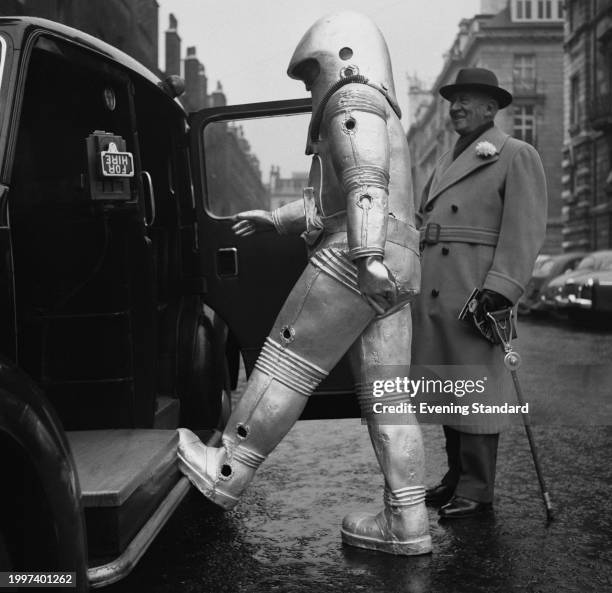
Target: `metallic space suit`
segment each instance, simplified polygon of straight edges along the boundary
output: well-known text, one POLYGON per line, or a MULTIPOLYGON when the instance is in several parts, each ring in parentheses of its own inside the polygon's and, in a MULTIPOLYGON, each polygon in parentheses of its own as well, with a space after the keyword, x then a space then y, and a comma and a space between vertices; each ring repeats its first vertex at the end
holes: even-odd
POLYGON ((411 321, 409 299, 418 292, 420 281, 418 234, 414 227, 414 206, 408 149, 395 96, 388 50, 381 33, 369 19, 353 12, 342 12, 320 19, 307 31, 297 48, 287 70, 290 77, 303 81, 312 93, 313 109, 306 152, 314 157, 304 201, 290 203, 270 213, 259 211, 242 213, 234 230, 243 235, 272 226, 280 233, 302 233, 310 248, 310 261, 288 297, 264 345, 244 393, 228 421, 220 448, 205 447, 192 432, 180 428, 179 467, 209 500, 226 509, 232 508, 260 465, 299 418, 308 397, 348 350, 362 414, 367 419, 371 440, 385 479, 384 508, 377 516, 357 512, 344 518, 341 534, 345 543, 395 554, 413 555, 431 552, 428 518, 424 502, 423 470, 424 462, 420 429, 409 413, 397 414, 387 423, 372 412, 374 403, 396 404, 407 400, 407 394, 397 392, 374 398, 372 382, 407 374, 410 365, 411 321))

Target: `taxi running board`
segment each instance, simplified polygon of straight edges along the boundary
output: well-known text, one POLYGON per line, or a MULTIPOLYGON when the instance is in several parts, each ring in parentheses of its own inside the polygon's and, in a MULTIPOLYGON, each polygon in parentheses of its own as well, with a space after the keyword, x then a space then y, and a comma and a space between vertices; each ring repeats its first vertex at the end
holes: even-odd
MULTIPOLYGON (((142 557, 158 534, 191 489, 191 485, 187 477, 182 477, 153 514, 119 557, 108 563, 94 567, 88 568, 88 578, 91 588, 100 588, 118 582, 128 575, 142 557)), ((222 433, 216 429, 206 443, 209 446, 216 446, 220 441, 222 433)))
POLYGON ((94 567, 88 569, 88 577, 91 588, 97 588, 109 585, 122 579, 128 575, 146 551, 162 528, 174 512, 180 503, 190 490, 192 486, 186 477, 182 477, 151 517, 145 524, 120 556, 114 560, 106 564, 94 567))

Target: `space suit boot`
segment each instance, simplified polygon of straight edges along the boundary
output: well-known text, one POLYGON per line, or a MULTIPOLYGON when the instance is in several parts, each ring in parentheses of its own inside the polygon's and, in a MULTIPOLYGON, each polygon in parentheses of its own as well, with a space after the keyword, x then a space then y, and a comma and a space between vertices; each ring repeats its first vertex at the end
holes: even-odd
POLYGON ((429 521, 425 503, 425 487, 421 485, 410 485, 415 481, 411 478, 409 450, 415 428, 418 432, 418 426, 370 426, 370 434, 382 469, 385 476, 384 507, 377 515, 361 512, 351 513, 344 518, 341 532, 344 543, 354 546, 383 552, 396 555, 419 555, 431 552, 432 544, 429 532, 429 521), (389 481, 394 485, 393 490, 389 485, 389 481))

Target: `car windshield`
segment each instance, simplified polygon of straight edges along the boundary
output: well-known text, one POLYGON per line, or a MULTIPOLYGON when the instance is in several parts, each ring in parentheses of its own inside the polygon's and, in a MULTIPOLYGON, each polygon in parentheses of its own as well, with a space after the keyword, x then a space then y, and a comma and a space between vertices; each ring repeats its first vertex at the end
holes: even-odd
POLYGON ((606 252, 604 253, 598 253, 588 256, 581 261, 576 270, 612 270, 612 252, 606 252))
POLYGON ((547 259, 541 262, 536 262, 536 263, 533 269, 533 274, 534 278, 544 278, 552 273, 555 263, 555 259, 547 259))
POLYGON ((577 267, 576 269, 579 270, 591 270, 596 268, 596 259, 592 256, 588 256, 583 259, 577 267))
POLYGON ((535 264, 533 275, 535 277, 546 277, 551 274, 555 263, 554 259, 549 259, 535 264))
POLYGON ((612 270, 612 255, 610 258, 604 259, 601 260, 601 264, 598 269, 607 271, 612 270))

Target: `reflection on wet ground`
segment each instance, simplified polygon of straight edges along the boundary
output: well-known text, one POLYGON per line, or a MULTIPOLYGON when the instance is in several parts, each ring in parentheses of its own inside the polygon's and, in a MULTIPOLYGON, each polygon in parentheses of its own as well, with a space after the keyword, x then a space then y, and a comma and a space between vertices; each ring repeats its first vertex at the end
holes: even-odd
MULTIPOLYGON (((434 509, 429 511, 435 552, 425 557, 397 557, 341 546, 339 527, 343 516, 354 509, 378 510, 382 495, 382 481, 365 428, 357 419, 299 422, 263 466, 238 507, 228 514, 217 513, 195 493, 185 503, 129 578, 124 582, 109 588, 108 592, 186 593, 291 592, 315 593, 364 591, 376 593, 583 593, 612 591, 612 426, 596 426, 598 410, 610 405, 612 387, 601 386, 599 394, 572 392, 563 396, 572 410, 564 425, 534 427, 534 433, 556 512, 556 520, 547 528, 537 482, 523 428, 514 426, 501 436, 494 515, 441 524, 434 509)), ((612 339, 607 335, 527 323, 523 325, 521 353, 528 362, 523 372, 525 392, 533 398, 547 397, 564 389, 562 379, 549 370, 555 365, 603 363, 612 359, 612 339)), ((445 457, 441 427, 430 425, 423 427, 427 456, 427 485, 436 484, 443 472, 445 457)))
MULTIPOLYGON (((612 483, 612 466, 609 462, 612 430, 604 427, 587 431, 558 428, 539 428, 535 431, 556 509, 556 519, 548 528, 526 442, 520 429, 511 429, 501 440, 495 514, 475 520, 439 523, 434 510, 430 510, 435 553, 426 557, 400 558, 342 546, 338 528, 344 514, 357 508, 376 509, 382 493, 381 481, 364 428, 355 420, 302 422, 297 426, 262 469, 240 505, 229 514, 216 513, 196 495, 189 499, 135 572, 116 590, 158 592, 301 592, 353 591, 426 593, 433 592, 506 593, 512 591, 546 593, 612 591, 612 512, 609 493, 612 483)), ((429 454, 428 484, 436 481, 444 460, 440 427, 426 426, 424 430, 429 454)))

